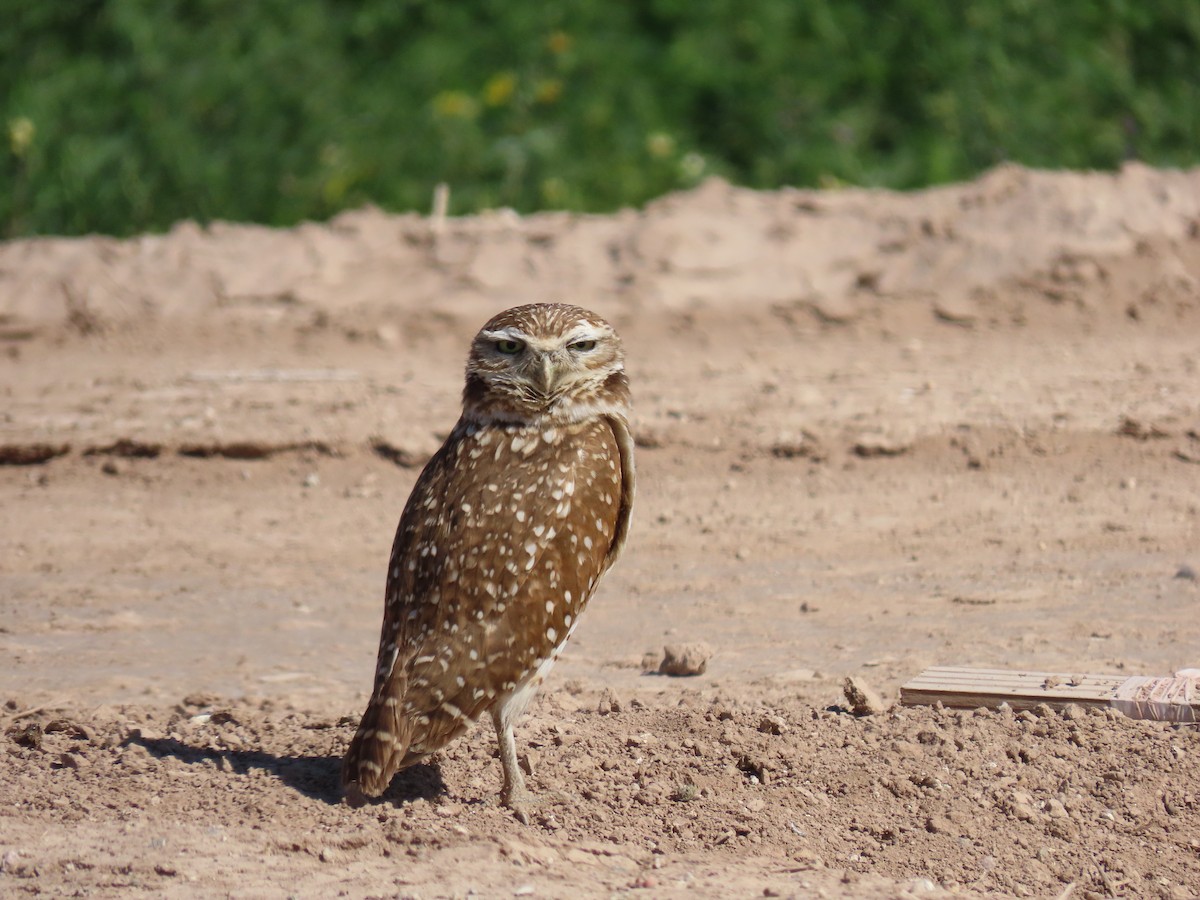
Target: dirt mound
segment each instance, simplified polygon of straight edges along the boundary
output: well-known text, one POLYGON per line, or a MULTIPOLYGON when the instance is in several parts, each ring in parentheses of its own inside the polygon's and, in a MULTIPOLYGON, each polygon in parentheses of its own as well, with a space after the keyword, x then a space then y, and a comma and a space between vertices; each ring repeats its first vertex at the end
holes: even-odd
POLYGON ((281 892, 459 896, 490 892, 510 880, 528 894, 604 896, 639 887, 657 895, 687 889, 713 895, 860 894, 873 886, 860 878, 884 871, 913 894, 970 893, 1053 897, 1072 885, 1080 896, 1190 896, 1200 842, 1200 735, 1193 729, 1131 721, 1114 712, 949 712, 910 709, 867 719, 794 705, 767 709, 738 697, 683 695, 676 703, 619 702, 557 691, 522 728, 529 768, 544 800, 533 827, 513 829, 510 815, 493 803, 498 784, 491 737, 483 727, 429 764, 402 774, 381 802, 357 811, 341 805, 336 788, 337 759, 352 734, 353 717, 323 718, 274 702, 249 704, 194 697, 171 709, 130 707, 56 711, 37 736, 26 718, 10 730, 0 786, 13 801, 6 815, 4 877, 10 889, 66 894, 138 889, 171 896, 197 889, 238 894, 245 874, 266 861, 281 892), (40 838, 48 824, 74 836, 70 841, 40 838), (88 851, 104 846, 103 863, 88 851))
POLYGON ((437 305, 476 318, 482 311, 531 300, 584 296, 623 308, 689 310, 711 306, 774 306, 838 323, 885 314, 887 307, 908 300, 949 321, 1006 320, 1020 313, 996 295, 1013 288, 1062 303, 1090 303, 1102 315, 1137 315, 1146 307, 1198 304, 1195 240, 1200 223, 1200 170, 1173 173, 1131 164, 1117 174, 1049 173, 1005 165, 971 183, 906 194, 877 190, 755 192, 712 179, 695 190, 612 216, 544 214, 522 218, 505 211, 440 221, 365 209, 340 215, 328 224, 277 230, 247 225, 181 223, 169 233, 121 241, 103 238, 28 240, 0 246, 0 318, 14 331, 68 323, 83 332, 152 319, 236 314, 258 319, 365 319, 437 305), (1131 296, 1110 269, 1129 258, 1142 258, 1152 272, 1146 288, 1131 296))

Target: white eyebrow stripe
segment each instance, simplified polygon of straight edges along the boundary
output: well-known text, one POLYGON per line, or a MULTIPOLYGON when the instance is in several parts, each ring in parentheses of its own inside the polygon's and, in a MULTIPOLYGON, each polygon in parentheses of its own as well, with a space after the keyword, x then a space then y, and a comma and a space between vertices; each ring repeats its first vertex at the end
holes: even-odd
POLYGON ((507 328, 491 331, 483 331, 479 334, 487 340, 491 341, 498 340, 516 340, 524 343, 529 341, 529 336, 516 327, 509 327, 507 328))
POLYGON ((565 339, 566 343, 570 344, 582 340, 598 340, 609 335, 610 330, 584 324, 577 327, 570 332, 565 339))
POLYGON ((561 338, 535 338, 514 326, 480 332, 480 337, 486 342, 505 340, 517 341, 538 351, 547 351, 582 340, 600 340, 612 334, 611 329, 602 328, 585 323, 581 323, 561 338))

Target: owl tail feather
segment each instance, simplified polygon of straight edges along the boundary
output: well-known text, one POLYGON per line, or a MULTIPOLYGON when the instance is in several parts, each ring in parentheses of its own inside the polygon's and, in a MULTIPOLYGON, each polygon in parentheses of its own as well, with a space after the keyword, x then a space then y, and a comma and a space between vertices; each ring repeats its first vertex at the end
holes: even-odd
POLYGON ((347 800, 353 805, 360 805, 367 798, 378 797, 386 790, 396 772, 403 766, 412 734, 411 723, 398 715, 400 704, 396 698, 404 695, 395 686, 385 684, 372 698, 343 760, 341 782, 347 800))

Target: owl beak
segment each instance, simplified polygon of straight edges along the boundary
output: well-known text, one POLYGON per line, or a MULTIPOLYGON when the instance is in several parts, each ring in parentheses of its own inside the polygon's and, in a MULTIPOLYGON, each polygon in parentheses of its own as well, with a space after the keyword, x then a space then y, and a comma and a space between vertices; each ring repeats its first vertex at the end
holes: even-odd
POLYGON ((534 374, 535 380, 539 389, 543 394, 548 395, 551 391, 554 385, 556 373, 555 369, 554 360, 550 354, 543 354, 540 359, 540 364, 534 374))

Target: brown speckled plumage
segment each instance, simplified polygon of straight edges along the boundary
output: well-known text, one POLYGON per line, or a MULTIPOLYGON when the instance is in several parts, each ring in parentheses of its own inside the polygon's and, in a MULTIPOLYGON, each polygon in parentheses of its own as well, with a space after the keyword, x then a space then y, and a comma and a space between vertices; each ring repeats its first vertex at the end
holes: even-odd
POLYGON ((587 310, 563 304, 537 304, 509 309, 490 320, 474 339, 467 365, 462 417, 420 476, 402 514, 389 563, 382 634, 372 697, 346 756, 342 778, 349 797, 380 795, 398 770, 421 760, 464 732, 482 713, 491 712, 499 740, 504 778, 503 801, 524 818, 529 800, 516 760, 513 726, 569 637, 598 582, 619 554, 627 536, 634 493, 633 441, 628 428, 629 395, 619 338, 606 322, 587 310))

